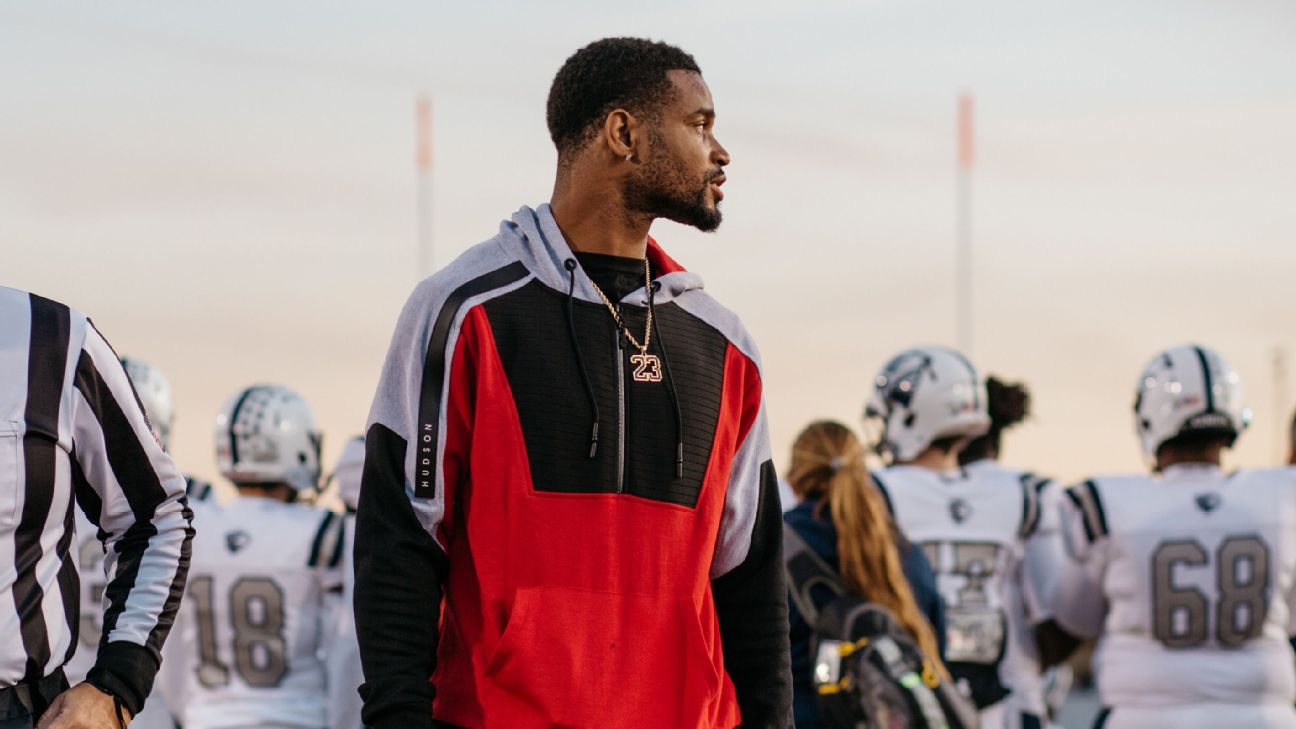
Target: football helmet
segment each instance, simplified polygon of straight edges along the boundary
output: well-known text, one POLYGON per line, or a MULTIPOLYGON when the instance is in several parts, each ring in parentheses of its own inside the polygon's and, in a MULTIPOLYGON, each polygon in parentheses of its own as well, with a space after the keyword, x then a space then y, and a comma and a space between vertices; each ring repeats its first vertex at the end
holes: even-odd
POLYGON ((169 382, 157 367, 134 357, 121 357, 121 363, 131 381, 153 429, 154 434, 164 450, 169 450, 169 440, 175 416, 174 401, 171 387, 169 382))
POLYGON ((1227 436, 1230 444, 1248 426, 1251 416, 1250 411, 1243 406, 1241 381, 1237 372, 1216 351, 1197 345, 1181 345, 1163 351, 1148 362, 1138 380, 1134 405, 1134 421, 1144 454, 1150 460, 1155 460, 1157 450, 1167 441, 1187 433, 1217 433, 1227 436))
POLYGON ((923 346, 907 350, 891 358, 874 379, 874 386, 865 408, 865 419, 874 423, 874 446, 881 454, 889 454, 894 463, 913 460, 938 439, 953 437, 973 438, 986 433, 990 425, 985 387, 971 363, 961 354, 945 347, 923 346))
POLYGON ((238 392, 226 402, 215 421, 214 436, 217 466, 220 473, 234 483, 286 483, 299 493, 316 488, 321 473, 320 458, 322 434, 318 431, 313 411, 300 396, 289 388, 278 385, 255 385, 238 392))

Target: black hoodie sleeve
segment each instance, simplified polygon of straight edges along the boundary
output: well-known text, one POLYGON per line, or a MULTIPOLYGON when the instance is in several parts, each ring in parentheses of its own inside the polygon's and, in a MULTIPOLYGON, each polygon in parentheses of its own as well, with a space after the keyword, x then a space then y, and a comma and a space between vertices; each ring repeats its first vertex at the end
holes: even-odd
POLYGON ((435 664, 440 606, 446 568, 445 555, 420 523, 404 490, 403 467, 408 443, 382 424, 373 424, 366 435, 366 454, 357 513, 355 544, 355 622, 365 680, 359 691, 364 702, 362 717, 366 725, 375 729, 432 728, 432 700, 436 691, 429 681, 435 664))
POLYGON ((792 691, 787 597, 782 560, 782 521, 776 473, 772 463, 767 460, 759 466, 758 503, 747 556, 739 565, 713 581, 712 587, 719 624, 726 670, 735 687, 741 712, 743 729, 789 729, 792 725, 792 691))

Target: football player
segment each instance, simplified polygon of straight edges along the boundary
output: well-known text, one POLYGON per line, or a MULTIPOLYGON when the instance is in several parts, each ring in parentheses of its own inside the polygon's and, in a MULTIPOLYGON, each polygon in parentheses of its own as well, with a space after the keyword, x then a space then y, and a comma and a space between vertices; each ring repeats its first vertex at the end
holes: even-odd
POLYGON ((1093 665, 1108 728, 1296 728, 1296 671, 1289 636, 1293 631, 1296 576, 1296 472, 1288 468, 1223 472, 1221 458, 1249 422, 1238 374, 1220 355, 1204 347, 1188 345, 1166 350, 1149 361, 1136 385, 1133 421, 1152 474, 1096 478, 1069 489, 1062 507, 1062 530, 1073 561, 1059 582, 1052 606, 1059 624, 1073 633, 1099 637, 1093 665))
POLYGON ((365 450, 363 436, 354 436, 345 446, 324 493, 338 498, 346 512, 346 539, 343 549, 342 565, 343 583, 338 609, 334 611, 334 621, 330 629, 331 643, 326 655, 330 701, 330 723, 333 729, 358 729, 362 726, 361 715, 362 703, 359 696, 358 689, 363 680, 352 605, 354 578, 352 540, 354 515, 358 503, 365 450))
POLYGON ((960 468, 958 456, 971 440, 987 433, 990 427, 986 389, 967 358, 948 348, 928 346, 907 350, 893 357, 878 374, 865 413, 878 449, 890 465, 874 475, 903 533, 923 548, 936 573, 938 586, 946 604, 946 660, 949 670, 977 702, 983 727, 1034 729, 1042 726, 1046 713, 1035 644, 1025 616, 1037 593, 1028 583, 1027 547, 1040 526, 1040 479, 987 462, 970 469, 960 468))
POLYGON ((228 401, 217 418, 214 432, 218 470, 237 487, 238 497, 223 505, 210 501, 194 503, 196 528, 187 594, 174 628, 179 637, 164 654, 160 685, 184 729, 323 729, 328 726, 328 689, 324 661, 336 592, 340 592, 345 519, 339 514, 294 502, 298 493, 315 489, 320 477, 320 438, 311 409, 294 391, 278 385, 258 385, 244 389, 228 401))

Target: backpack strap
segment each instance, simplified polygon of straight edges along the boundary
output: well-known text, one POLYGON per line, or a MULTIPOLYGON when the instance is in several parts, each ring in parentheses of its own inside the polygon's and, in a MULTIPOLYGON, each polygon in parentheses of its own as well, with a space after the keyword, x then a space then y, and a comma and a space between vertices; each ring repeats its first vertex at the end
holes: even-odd
POLYGON ((895 510, 889 492, 889 490, 885 483, 880 477, 878 472, 872 471, 870 475, 874 485, 882 497, 888 512, 895 519, 895 510))
POLYGON ((783 531, 783 550, 785 575, 790 597, 798 610, 809 625, 816 626, 820 614, 812 598, 812 589, 817 586, 825 587, 839 597, 848 593, 840 577, 805 541, 792 526, 785 524, 783 531))
POLYGON ((944 710, 936 694, 923 678, 910 667, 904 659, 904 655, 897 643, 889 638, 881 638, 872 644, 890 677, 911 695, 918 707, 927 727, 934 729, 943 729, 949 725, 944 710))

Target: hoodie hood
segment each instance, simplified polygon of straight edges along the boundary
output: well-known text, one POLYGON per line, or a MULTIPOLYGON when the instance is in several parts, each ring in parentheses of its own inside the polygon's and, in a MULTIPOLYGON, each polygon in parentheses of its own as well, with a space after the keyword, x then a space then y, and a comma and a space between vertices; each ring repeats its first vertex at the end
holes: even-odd
MULTIPOLYGON (((540 281, 557 290, 567 292, 570 280, 564 262, 576 258, 553 217, 549 203, 544 203, 535 210, 525 205, 512 215, 511 219, 502 221, 498 240, 507 253, 523 263, 540 281)), ((654 279, 661 287, 653 299, 658 303, 667 302, 691 290, 700 290, 704 287, 702 277, 686 270, 665 252, 650 235, 648 239, 647 255, 655 274, 654 279)), ((574 292, 575 298, 595 303, 601 301, 587 276, 578 276, 574 292)), ((623 302, 638 305, 647 304, 647 292, 641 287, 625 296, 623 302)))

